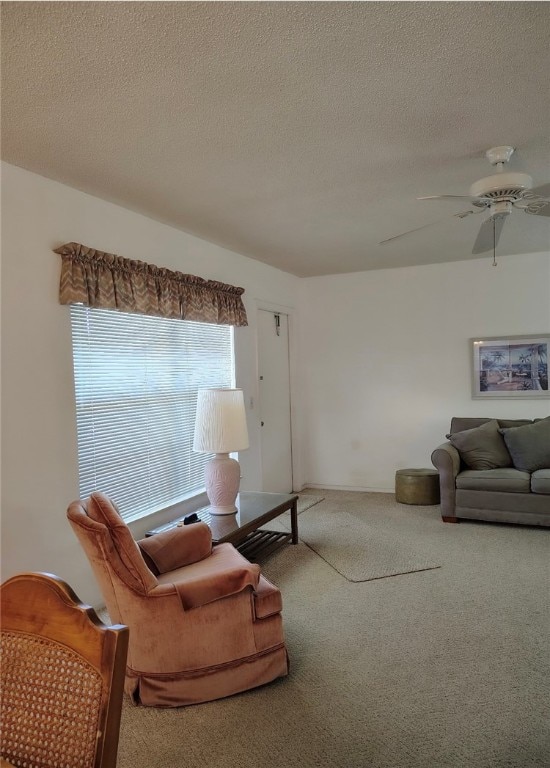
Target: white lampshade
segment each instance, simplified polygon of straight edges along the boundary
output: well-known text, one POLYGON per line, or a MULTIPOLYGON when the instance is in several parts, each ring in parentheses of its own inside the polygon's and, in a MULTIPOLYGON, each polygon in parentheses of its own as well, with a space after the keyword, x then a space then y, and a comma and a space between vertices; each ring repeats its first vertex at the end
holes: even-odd
POLYGON ((242 389, 203 389, 198 391, 198 395, 193 450, 197 452, 210 453, 229 453, 249 448, 249 443, 243 393, 242 389))

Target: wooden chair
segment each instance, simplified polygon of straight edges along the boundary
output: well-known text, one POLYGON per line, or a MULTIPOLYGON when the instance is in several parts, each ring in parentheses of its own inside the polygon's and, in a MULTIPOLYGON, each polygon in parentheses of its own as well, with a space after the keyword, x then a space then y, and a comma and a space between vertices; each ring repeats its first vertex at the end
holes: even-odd
POLYGON ((105 627, 92 608, 83 604, 71 588, 55 575, 43 573, 24 573, 11 578, 1 586, 1 715, 2 729, 0 752, 7 765, 46 768, 61 766, 80 766, 84 768, 114 768, 116 762, 129 631, 122 625, 105 627))

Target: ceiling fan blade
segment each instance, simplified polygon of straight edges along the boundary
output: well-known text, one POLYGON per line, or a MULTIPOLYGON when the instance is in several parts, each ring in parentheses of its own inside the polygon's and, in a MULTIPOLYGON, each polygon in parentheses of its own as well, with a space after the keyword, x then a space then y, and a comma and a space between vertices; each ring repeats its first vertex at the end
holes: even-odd
POLYGON ((437 195, 433 196, 425 196, 415 198, 418 200, 425 200, 448 199, 471 199, 469 195, 437 195))
POLYGON ((495 248, 498 243, 506 217, 498 216, 485 220, 481 226, 472 250, 472 254, 479 254, 484 252, 491 251, 495 248))
MULTIPOLYGON (((438 220, 407 231, 391 237, 379 242, 378 245, 383 245, 395 240, 404 236, 438 224, 442 221, 447 220, 448 216, 443 219, 438 219, 438 220)), ((476 211, 468 210, 453 214, 452 213, 452 217, 460 218, 464 218, 471 214, 480 213, 483 211, 476 211)))
POLYGON ((529 214, 542 216, 546 217, 550 217, 550 200, 544 200, 540 200, 532 201, 522 210, 529 214))
POLYGON ((550 183, 547 183, 535 188, 530 189, 525 191, 522 195, 522 199, 530 199, 532 196, 545 198, 548 197, 550 198, 550 183))
POLYGON ((416 232, 429 227, 433 226, 441 221, 441 219, 437 220, 439 221, 432 222, 417 228, 412 229, 407 231, 391 237, 379 242, 378 245, 383 245, 412 233, 416 232))

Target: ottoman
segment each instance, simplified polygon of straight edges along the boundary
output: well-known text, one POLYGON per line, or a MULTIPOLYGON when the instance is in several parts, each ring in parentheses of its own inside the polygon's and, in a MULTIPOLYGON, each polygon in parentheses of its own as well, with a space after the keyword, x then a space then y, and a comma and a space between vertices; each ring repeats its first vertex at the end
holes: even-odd
POLYGON ((439 504, 440 500, 439 471, 428 468, 407 468, 396 471, 395 480, 395 487, 396 501, 401 503, 415 505, 430 505, 439 504))

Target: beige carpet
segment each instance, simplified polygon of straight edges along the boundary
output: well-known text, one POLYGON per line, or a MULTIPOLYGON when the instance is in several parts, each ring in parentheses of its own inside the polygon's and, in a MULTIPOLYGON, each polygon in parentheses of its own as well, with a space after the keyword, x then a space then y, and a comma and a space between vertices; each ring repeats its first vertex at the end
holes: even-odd
MULTIPOLYGON (((316 495, 308 494, 300 494, 298 499, 297 506, 297 510, 298 514, 300 514, 313 506, 314 506, 323 501, 325 497, 316 495)), ((289 512, 285 513, 289 516, 290 514, 289 512)))
POLYGON ((396 504, 390 495, 323 491, 326 499, 300 515, 300 521, 331 509, 359 517, 384 508, 389 536, 407 526, 412 550, 423 552, 427 546, 442 568, 360 583, 350 583, 303 543, 286 546, 263 563, 263 571, 283 589, 285 631, 292 664, 288 678, 225 700, 175 710, 136 708, 124 702, 118 768, 443 768, 548 768, 550 764, 550 530, 491 524, 463 523, 449 526, 440 522, 439 507, 409 507, 396 504))

